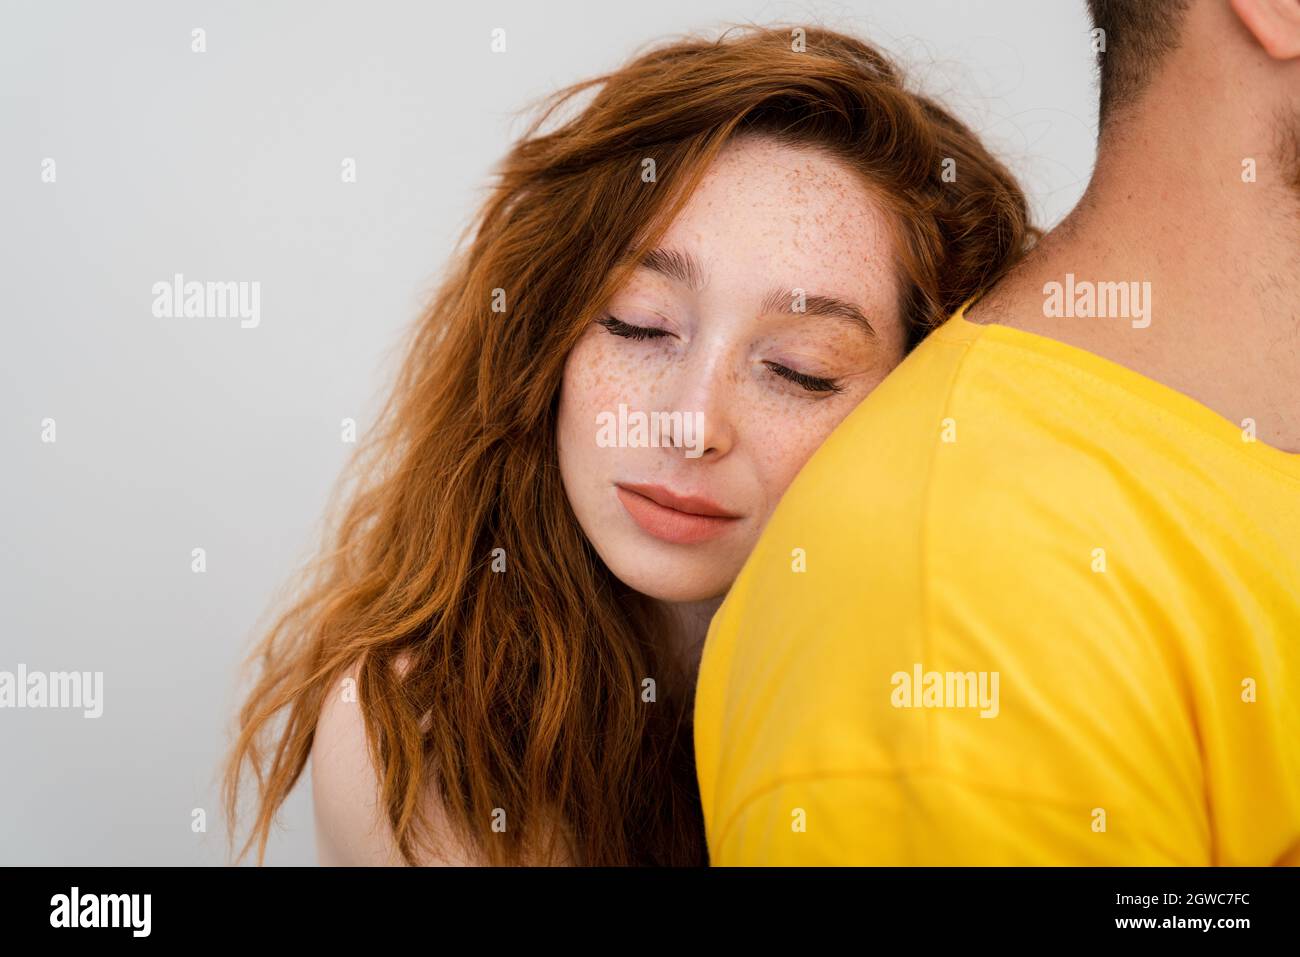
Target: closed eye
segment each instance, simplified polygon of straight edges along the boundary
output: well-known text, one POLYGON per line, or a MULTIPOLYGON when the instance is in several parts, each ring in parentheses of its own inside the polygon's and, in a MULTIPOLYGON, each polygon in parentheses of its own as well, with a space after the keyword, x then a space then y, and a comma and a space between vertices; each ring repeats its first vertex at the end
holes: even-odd
MULTIPOLYGON (((808 375, 771 361, 765 361, 765 365, 777 376, 799 386, 808 392, 828 394, 838 394, 845 391, 836 380, 808 375)), ((672 336, 669 332, 659 328, 634 325, 611 315, 610 314, 595 321, 613 335, 637 341, 641 341, 672 336)))
POLYGON ((644 340, 664 337, 672 335, 665 330, 652 327, 637 326, 623 321, 609 314, 596 322, 614 335, 634 340, 644 340))
POLYGON ((798 385, 809 392, 818 393, 831 393, 838 394, 845 391, 836 380, 808 375, 770 361, 765 361, 765 365, 776 375, 798 385))

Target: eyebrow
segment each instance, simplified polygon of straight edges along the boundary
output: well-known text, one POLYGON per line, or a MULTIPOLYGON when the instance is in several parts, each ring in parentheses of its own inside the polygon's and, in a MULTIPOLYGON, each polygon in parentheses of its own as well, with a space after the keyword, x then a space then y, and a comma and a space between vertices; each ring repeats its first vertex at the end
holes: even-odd
MULTIPOLYGON (((798 314, 843 319, 859 327, 870 337, 875 338, 875 330, 861 309, 852 302, 832 296, 809 294, 804 295, 804 309, 797 313, 793 307, 793 290, 776 287, 768 291, 762 300, 761 308, 764 313, 798 314)), ((698 292, 705 286, 707 279, 699 261, 691 253, 674 249, 653 249, 638 261, 638 265, 685 285, 694 292, 698 292)), ((625 255, 631 258, 630 248, 625 255)))

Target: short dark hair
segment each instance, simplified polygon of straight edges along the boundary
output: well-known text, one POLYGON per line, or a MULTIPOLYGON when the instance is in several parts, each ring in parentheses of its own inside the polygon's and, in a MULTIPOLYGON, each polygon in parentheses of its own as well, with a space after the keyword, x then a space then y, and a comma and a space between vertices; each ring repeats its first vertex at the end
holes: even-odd
POLYGON ((1102 125, 1114 109, 1131 102, 1139 95, 1153 76, 1160 60, 1178 47, 1181 27, 1192 0, 1087 0, 1093 24, 1105 31, 1105 52, 1098 52, 1100 79, 1099 119, 1102 125))

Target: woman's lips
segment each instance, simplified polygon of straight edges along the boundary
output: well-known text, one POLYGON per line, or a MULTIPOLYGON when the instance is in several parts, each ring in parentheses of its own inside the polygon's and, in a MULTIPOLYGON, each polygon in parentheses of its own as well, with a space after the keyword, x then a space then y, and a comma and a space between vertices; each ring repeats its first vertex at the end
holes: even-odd
POLYGON ((616 485, 618 497, 635 522, 650 535, 668 542, 678 544, 691 544, 714 538, 732 527, 741 517, 727 512, 709 500, 694 496, 679 495, 659 486, 627 485, 616 485))

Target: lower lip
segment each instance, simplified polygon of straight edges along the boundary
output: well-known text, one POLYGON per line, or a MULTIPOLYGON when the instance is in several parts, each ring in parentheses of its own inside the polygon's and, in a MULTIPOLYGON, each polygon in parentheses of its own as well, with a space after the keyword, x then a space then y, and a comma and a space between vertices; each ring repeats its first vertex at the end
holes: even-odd
POLYGON ((617 491, 618 497, 635 522, 647 533, 661 540, 676 544, 692 544, 715 538, 730 529, 740 519, 732 517, 710 516, 687 513, 663 506, 645 496, 618 486, 617 491))

